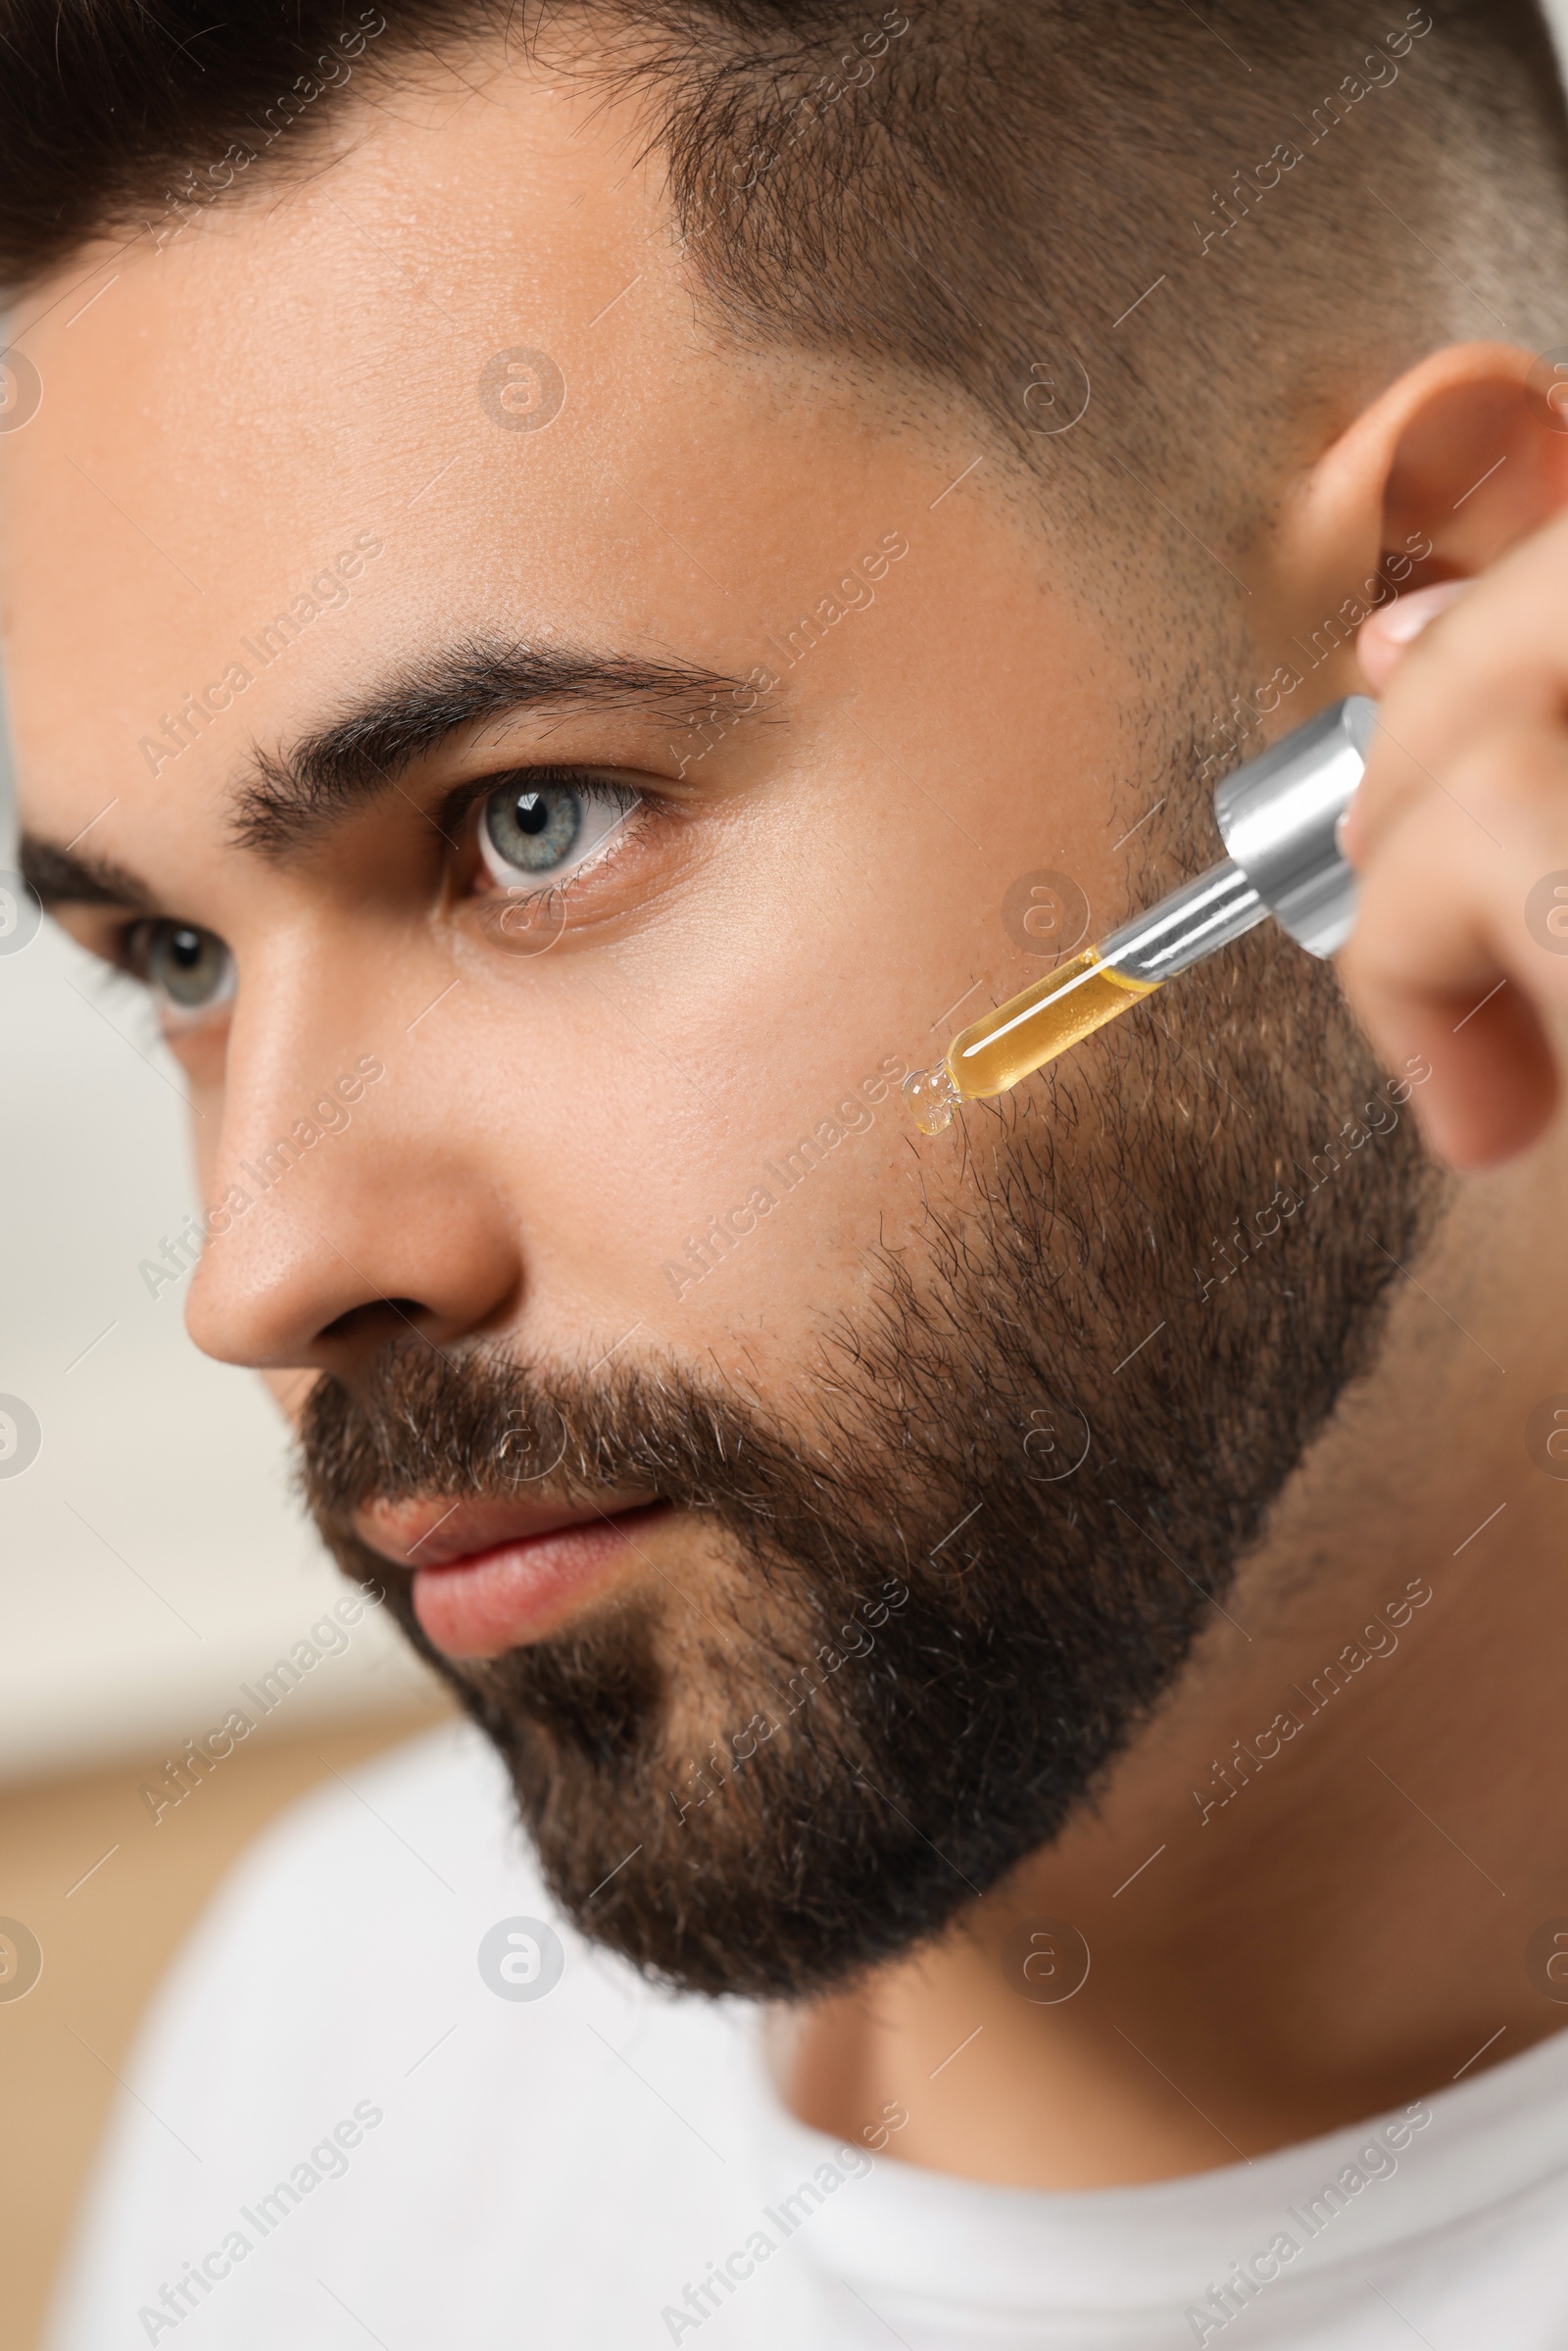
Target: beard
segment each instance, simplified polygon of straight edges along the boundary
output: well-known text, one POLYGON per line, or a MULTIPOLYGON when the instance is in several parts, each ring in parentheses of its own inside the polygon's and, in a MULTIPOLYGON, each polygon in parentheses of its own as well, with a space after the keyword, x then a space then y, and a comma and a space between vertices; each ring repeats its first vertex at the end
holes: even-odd
POLYGON ((346 1572, 381 1591, 407 1635, 502 1752, 551 1891, 585 1935, 682 1990, 797 1999, 834 1987, 932 1937, 1063 1830, 1167 1693, 1220 1606, 1277 1494, 1348 1382, 1371 1367, 1393 1262, 1418 1248, 1438 1198, 1434 1169, 1348 1015, 1332 974, 1267 924, 1010 1095, 965 1111, 960 1162, 928 1146, 926 1221, 906 1246, 873 1251, 873 1306, 824 1323, 785 1408, 667 1357, 588 1376, 482 1342, 440 1350, 413 1334, 382 1351, 354 1390, 323 1377, 301 1427, 303 1490, 323 1536, 346 1572), (655 1493, 692 1513, 698 1558, 554 1636, 484 1662, 435 1652, 413 1614, 412 1584, 349 1532, 349 1513, 371 1497, 522 1496, 579 1507, 626 1492, 655 1493))

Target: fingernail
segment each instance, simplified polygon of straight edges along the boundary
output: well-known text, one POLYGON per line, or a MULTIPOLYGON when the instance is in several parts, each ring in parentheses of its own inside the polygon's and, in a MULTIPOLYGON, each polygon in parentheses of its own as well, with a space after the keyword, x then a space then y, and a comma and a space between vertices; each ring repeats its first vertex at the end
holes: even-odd
POLYGON ((1381 632, 1386 640, 1397 644, 1407 644, 1424 631, 1427 626, 1475 583, 1469 578, 1459 578, 1415 591, 1399 599, 1379 617, 1381 632))

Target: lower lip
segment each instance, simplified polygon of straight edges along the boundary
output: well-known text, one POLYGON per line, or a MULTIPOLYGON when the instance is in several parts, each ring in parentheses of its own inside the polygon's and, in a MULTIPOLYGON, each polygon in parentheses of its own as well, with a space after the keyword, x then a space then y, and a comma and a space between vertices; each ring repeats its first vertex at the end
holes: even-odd
POLYGON ((413 1606, 421 1628, 434 1646, 453 1659, 486 1659, 553 1633, 585 1602, 603 1592, 636 1558, 635 1538, 668 1512, 670 1504, 654 1503, 603 1518, 507 1542, 444 1565, 418 1569, 413 1584, 413 1606))

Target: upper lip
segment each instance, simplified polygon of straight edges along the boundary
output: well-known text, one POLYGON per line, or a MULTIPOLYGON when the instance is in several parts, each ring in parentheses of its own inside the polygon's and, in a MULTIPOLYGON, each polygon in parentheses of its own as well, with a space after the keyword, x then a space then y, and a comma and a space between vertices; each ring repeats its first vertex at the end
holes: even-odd
POLYGON ((569 1504, 500 1499, 452 1499, 438 1496, 396 1502, 371 1500, 354 1511, 351 1524, 361 1541, 396 1565, 413 1569, 441 1566, 509 1543, 573 1526, 597 1524, 660 1499, 655 1494, 636 1494, 628 1495, 607 1495, 602 1503, 569 1504))

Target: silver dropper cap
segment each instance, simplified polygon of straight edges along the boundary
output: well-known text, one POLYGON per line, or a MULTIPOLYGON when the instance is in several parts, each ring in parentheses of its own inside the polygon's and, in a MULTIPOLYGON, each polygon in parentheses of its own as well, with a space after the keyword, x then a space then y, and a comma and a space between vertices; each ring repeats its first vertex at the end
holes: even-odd
POLYGON ((1166 981, 1238 939, 1271 913, 1297 942, 1319 958, 1334 955, 1349 935, 1355 914, 1356 877, 1339 849, 1338 826, 1358 785, 1377 721, 1377 705, 1369 697, 1353 696, 1330 707, 1238 768, 1215 788, 1215 816, 1229 857, 1110 935, 1099 949, 1102 963, 1151 986, 1166 981))
POLYGON ((1238 769, 1215 788, 1215 816, 1227 851, 1276 920, 1310 954, 1327 958, 1346 943, 1354 921, 1356 877, 1339 849, 1338 827, 1359 783, 1377 722, 1377 704, 1367 696, 1351 696, 1324 710, 1238 769))

